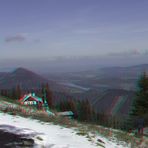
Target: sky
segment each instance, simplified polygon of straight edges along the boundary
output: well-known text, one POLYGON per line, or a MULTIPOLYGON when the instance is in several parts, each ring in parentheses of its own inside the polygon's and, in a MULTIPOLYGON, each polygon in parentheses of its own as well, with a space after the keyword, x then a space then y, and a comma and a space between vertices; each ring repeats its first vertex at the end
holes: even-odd
POLYGON ((63 59, 73 59, 70 61, 74 61, 78 59, 100 59, 104 58, 104 61, 108 60, 108 63, 113 60, 115 65, 119 59, 124 59, 118 63, 120 63, 133 64, 136 60, 138 65, 138 63, 146 63, 148 52, 148 45, 147 41, 148 37, 148 0, 0 0, 0 66, 4 66, 8 67, 20 65, 21 66, 38 65, 42 63, 47 64, 47 63, 55 60, 56 62, 63 61, 63 59), (131 55, 134 60, 131 63, 131 55))

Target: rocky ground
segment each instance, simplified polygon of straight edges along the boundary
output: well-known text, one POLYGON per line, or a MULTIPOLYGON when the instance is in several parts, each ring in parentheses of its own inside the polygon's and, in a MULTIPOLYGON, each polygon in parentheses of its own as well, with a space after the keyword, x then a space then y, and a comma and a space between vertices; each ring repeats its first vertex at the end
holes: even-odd
POLYGON ((26 137, 23 136, 25 135, 19 135, 12 133, 7 132, 3 130, 0 130, 0 147, 3 148, 8 148, 19 147, 23 147, 21 148, 25 147, 30 148, 34 146, 34 141, 33 139, 29 139, 26 137))

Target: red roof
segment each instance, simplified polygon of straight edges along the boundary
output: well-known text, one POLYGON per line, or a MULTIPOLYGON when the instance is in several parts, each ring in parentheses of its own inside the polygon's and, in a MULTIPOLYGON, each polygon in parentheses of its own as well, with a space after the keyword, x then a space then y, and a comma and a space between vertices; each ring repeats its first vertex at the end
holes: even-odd
POLYGON ((24 103, 27 99, 27 101, 33 101, 42 102, 44 101, 40 98, 34 95, 30 94, 26 95, 25 95, 21 98, 19 100, 21 103, 23 101, 24 103))

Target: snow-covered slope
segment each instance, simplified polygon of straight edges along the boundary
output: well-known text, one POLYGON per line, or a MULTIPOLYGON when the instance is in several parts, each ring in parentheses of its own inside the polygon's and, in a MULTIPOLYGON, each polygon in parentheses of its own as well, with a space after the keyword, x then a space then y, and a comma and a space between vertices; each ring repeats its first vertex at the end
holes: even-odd
POLYGON ((95 148, 102 147, 102 146, 108 148, 121 148, 126 146, 117 145, 115 142, 112 142, 100 136, 94 137, 95 138, 91 141, 87 141, 89 140, 84 136, 81 136, 77 134, 76 135, 76 130, 62 127, 60 126, 54 125, 50 123, 40 122, 38 120, 34 120, 32 119, 9 115, 4 113, 0 113, 0 129, 6 130, 8 131, 19 135, 20 134, 27 134, 30 139, 29 135, 36 141, 34 142, 38 145, 35 147, 39 147, 43 146, 49 148, 95 148), (99 138, 101 142, 102 141, 101 146, 97 145, 96 143, 99 138), (13 125, 13 129, 12 127, 13 125))

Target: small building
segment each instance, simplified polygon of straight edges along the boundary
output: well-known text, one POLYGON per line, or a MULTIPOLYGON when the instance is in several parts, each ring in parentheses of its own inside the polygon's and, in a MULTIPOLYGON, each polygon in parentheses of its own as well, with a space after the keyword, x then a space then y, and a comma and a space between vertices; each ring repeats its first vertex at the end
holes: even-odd
POLYGON ((30 93, 23 96, 23 97, 19 99, 19 101, 21 104, 28 105, 41 106, 39 107, 43 106, 44 102, 42 98, 36 96, 35 93, 30 93))
POLYGON ((35 95, 35 93, 30 93, 23 96, 23 97, 19 99, 19 101, 22 105, 26 105, 35 106, 39 109, 44 109, 42 110, 46 111, 49 116, 54 116, 55 114, 50 111, 48 104, 46 100, 47 99, 44 99, 35 95))
POLYGON ((63 111, 65 112, 61 112, 57 113, 57 115, 61 116, 70 117, 68 118, 73 118, 74 117, 74 113, 71 111, 63 111))

